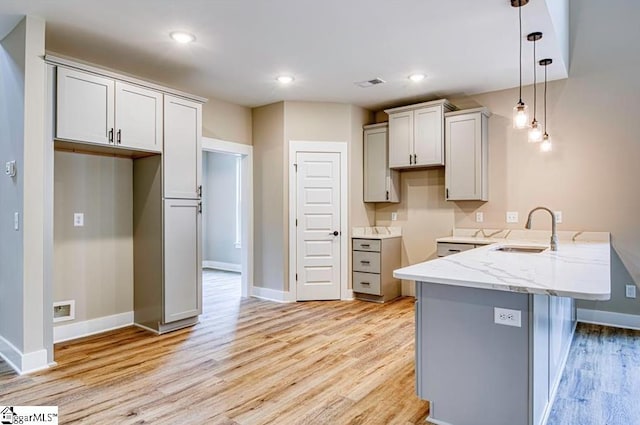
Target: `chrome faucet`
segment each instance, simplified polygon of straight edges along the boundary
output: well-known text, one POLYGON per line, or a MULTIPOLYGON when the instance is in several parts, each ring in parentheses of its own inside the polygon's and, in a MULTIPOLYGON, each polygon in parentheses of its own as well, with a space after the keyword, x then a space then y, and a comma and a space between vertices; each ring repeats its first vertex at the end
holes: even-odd
POLYGON ((543 210, 549 212, 551 216, 552 220, 552 233, 550 241, 550 249, 553 251, 557 251, 558 243, 555 214, 549 208, 543 207, 536 207, 529 212, 527 222, 525 226, 526 229, 531 229, 532 213, 538 210, 543 210))

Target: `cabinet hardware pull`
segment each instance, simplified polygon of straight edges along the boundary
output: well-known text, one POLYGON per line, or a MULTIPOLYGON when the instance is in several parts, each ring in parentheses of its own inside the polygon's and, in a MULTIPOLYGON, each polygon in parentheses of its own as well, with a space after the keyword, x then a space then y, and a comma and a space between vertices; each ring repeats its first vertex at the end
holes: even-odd
POLYGON ((449 197, 449 190, 447 187, 446 192, 446 199, 450 198, 449 197))
POLYGON ((459 249, 449 249, 448 252, 461 252, 461 250, 459 249))
POLYGON ((113 143, 114 130, 112 127, 109 131, 108 135, 109 143, 113 143))
POLYGON ((386 200, 389 200, 389 191, 386 191, 386 200))
POLYGON ((198 213, 200 213, 201 215, 202 211, 202 202, 199 202, 198 205, 198 213))
POLYGON ((413 164, 416 165, 417 163, 417 154, 413 154, 413 164))
POLYGON ((366 248, 370 247, 370 244, 361 244, 361 247, 366 247, 366 248))
POLYGON ((361 282, 362 285, 370 285, 370 283, 368 282, 361 282))
POLYGON ((121 130, 120 128, 117 132, 117 144, 121 144, 121 130))
POLYGON ((409 154, 410 160, 410 166, 413 162, 412 161, 412 154, 409 154))
POLYGON ((203 188, 202 185, 199 185, 198 188, 197 193, 198 191, 198 197, 201 198, 202 198, 202 192, 203 188))
POLYGON ((359 261, 362 263, 360 264, 370 264, 370 261, 363 260, 359 261))

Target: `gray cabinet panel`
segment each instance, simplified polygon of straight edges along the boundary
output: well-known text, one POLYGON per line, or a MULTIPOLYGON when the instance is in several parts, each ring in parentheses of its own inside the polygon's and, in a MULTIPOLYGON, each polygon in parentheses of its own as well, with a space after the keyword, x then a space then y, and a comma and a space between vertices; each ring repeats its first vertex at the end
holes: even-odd
POLYGON ((164 95, 164 141, 163 158, 164 198, 173 198, 195 199, 199 198, 199 189, 201 182, 201 139, 202 135, 201 122, 201 104, 172 96, 164 95))
POLYGON ((199 315, 202 308, 201 227, 201 221, 200 206, 198 200, 165 200, 164 209, 164 292, 163 296, 164 310, 164 322, 167 323, 199 315))

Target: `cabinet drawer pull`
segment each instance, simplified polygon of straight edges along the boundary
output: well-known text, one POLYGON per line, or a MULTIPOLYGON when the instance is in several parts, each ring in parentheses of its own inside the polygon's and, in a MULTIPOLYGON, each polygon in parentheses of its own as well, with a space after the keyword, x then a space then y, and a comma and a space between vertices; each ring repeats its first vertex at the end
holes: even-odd
POLYGON ((363 282, 365 281, 361 282, 360 281, 361 285, 368 285, 366 286, 370 285, 370 282, 363 282))
POLYGON ((449 249, 448 252, 458 252, 458 253, 462 251, 459 249, 449 249))
POLYGON ((365 260, 361 260, 360 263, 363 264, 370 264, 370 261, 365 260))
POLYGON ((362 247, 369 248, 370 246, 370 244, 361 244, 360 246, 362 247))

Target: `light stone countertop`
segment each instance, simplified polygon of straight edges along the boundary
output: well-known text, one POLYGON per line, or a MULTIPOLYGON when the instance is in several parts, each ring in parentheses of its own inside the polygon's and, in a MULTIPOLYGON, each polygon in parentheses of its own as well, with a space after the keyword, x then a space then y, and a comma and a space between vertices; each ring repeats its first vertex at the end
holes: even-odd
POLYGON ((490 245, 406 267, 394 271, 394 277, 402 279, 476 288, 528 293, 555 295, 590 300, 609 300, 611 291, 610 278, 610 245, 609 232, 558 232, 559 241, 558 251, 546 250, 540 253, 521 253, 495 251, 499 246, 508 245, 543 246, 548 248, 550 231, 502 230, 497 233, 488 230, 480 231, 473 229, 454 229, 453 236, 438 239, 437 242, 488 244, 490 245))
POLYGON ((399 227, 392 227, 376 226, 374 227, 354 227, 352 230, 352 238, 369 239, 383 239, 401 237, 402 235, 402 229, 399 227))

